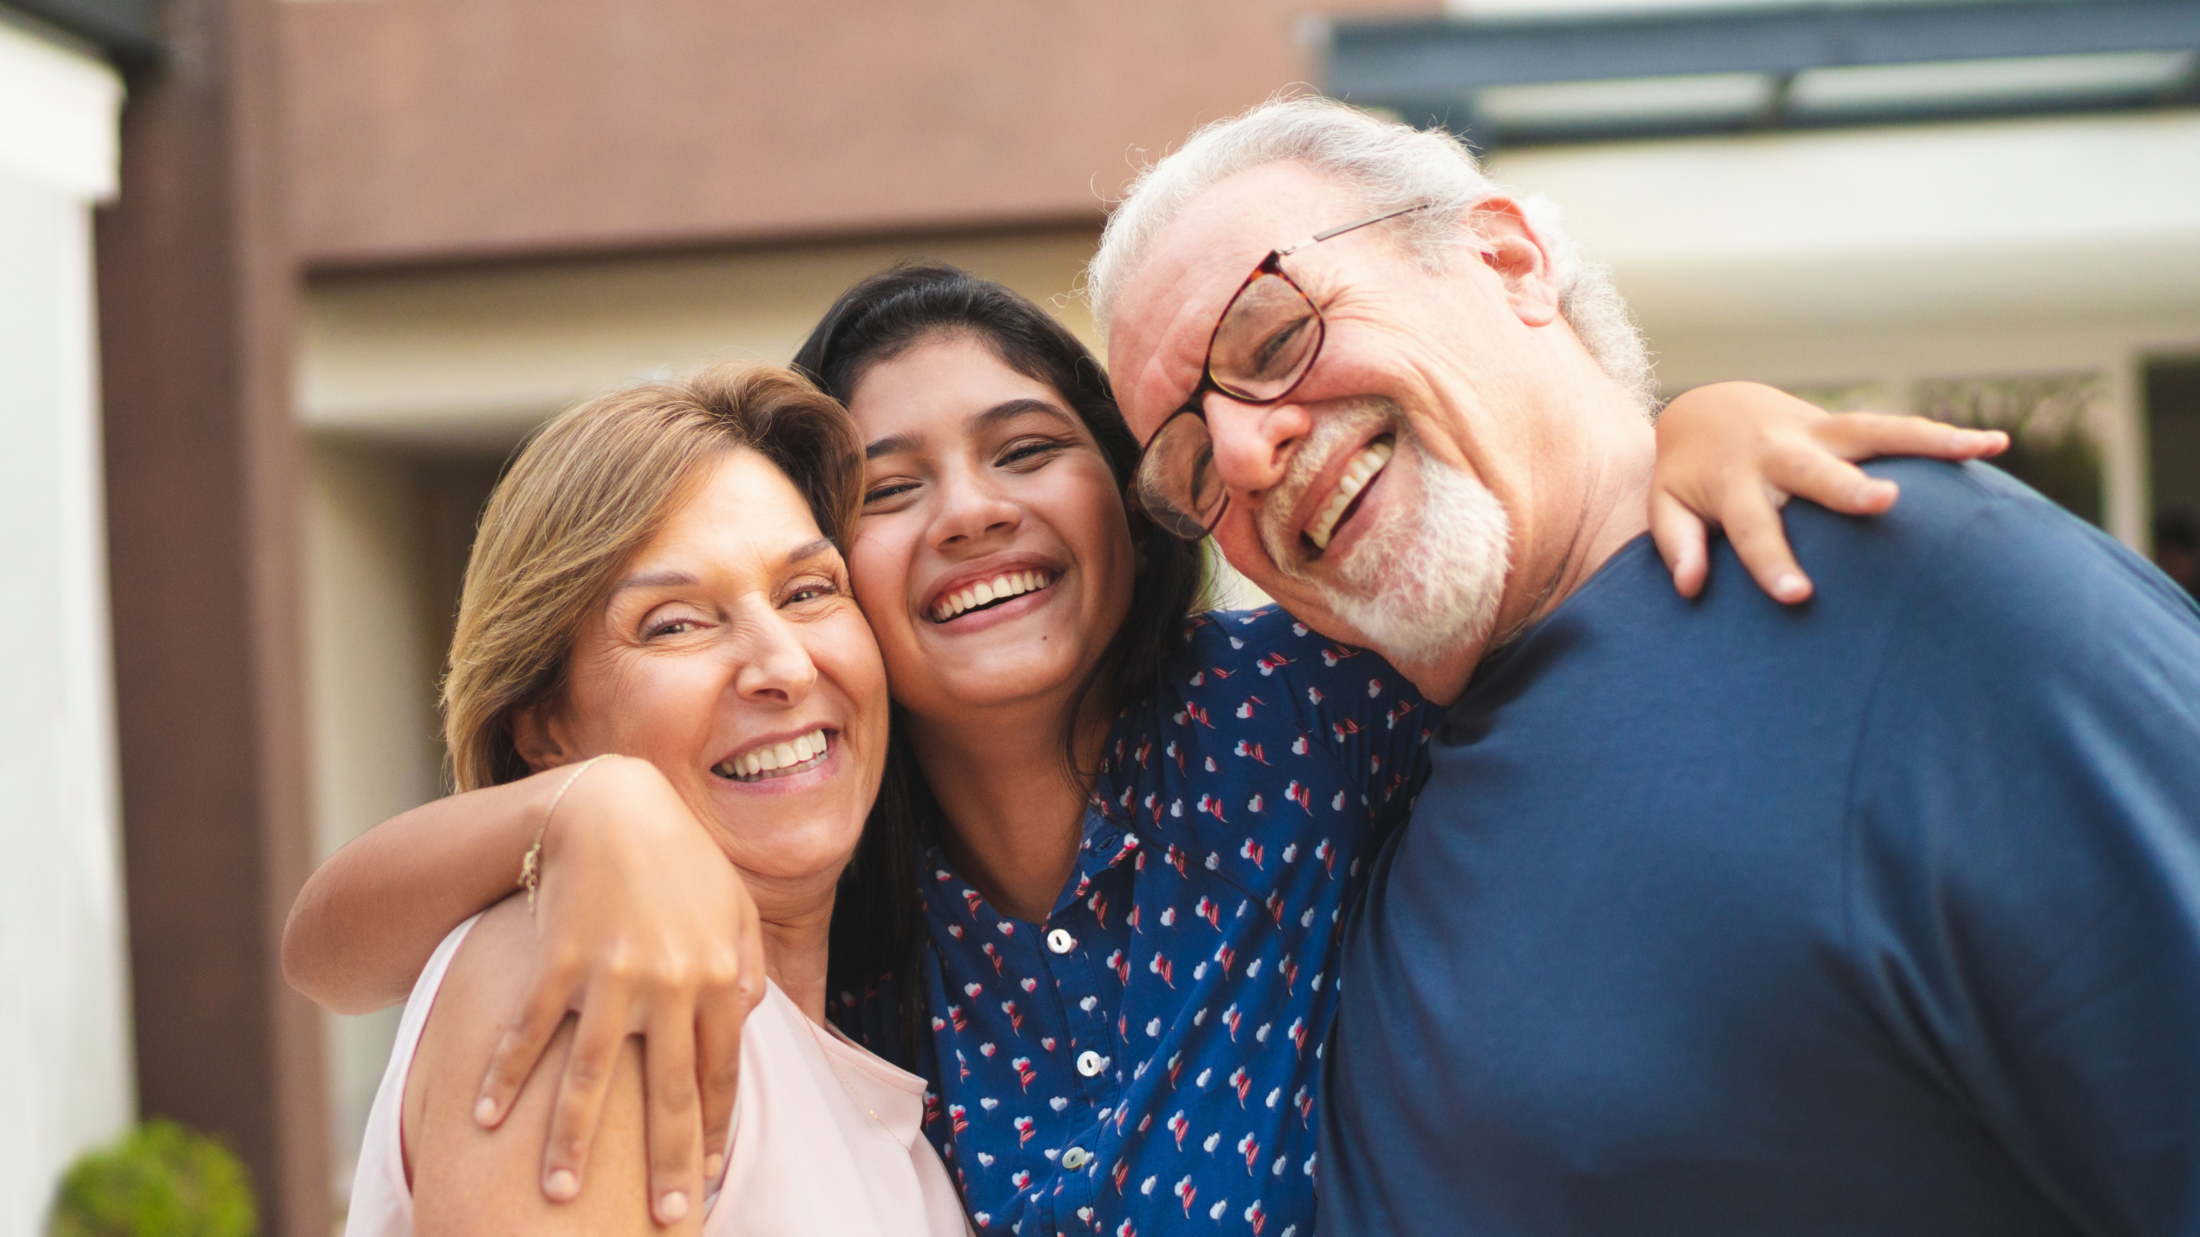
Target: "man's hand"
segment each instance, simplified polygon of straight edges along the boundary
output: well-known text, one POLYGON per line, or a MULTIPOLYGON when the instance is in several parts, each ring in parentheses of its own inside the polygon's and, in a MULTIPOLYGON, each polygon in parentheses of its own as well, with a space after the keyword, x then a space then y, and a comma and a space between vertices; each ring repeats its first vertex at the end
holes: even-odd
POLYGON ((1859 412, 1831 414, 1776 389, 1756 383, 1728 382, 1692 389, 1671 402, 1657 421, 1658 451, 1650 514, 1652 535, 1681 595, 1692 598, 1702 590, 1708 568, 1707 523, 1721 525, 1740 559, 1764 592, 1785 604, 1798 604, 1812 596, 1812 585, 1792 553, 1779 512, 1790 497, 1802 497, 1836 512, 1856 516, 1882 514, 1897 501, 1896 484, 1865 474, 1853 461, 1904 454, 1958 461, 1996 456, 2009 446, 2006 433, 1962 428, 1923 418, 1859 412))
POLYGON ((536 916, 540 960, 525 1001, 499 1041, 475 1104, 475 1119, 486 1128, 500 1124, 567 1013, 579 1014, 577 1033, 552 1114, 541 1177, 543 1193, 556 1202, 579 1195, 592 1141, 622 1045, 629 1036, 643 1037, 652 1213, 662 1225, 674 1222, 701 1206, 703 1182, 722 1166, 737 1075, 741 1024, 762 995, 765 974, 757 911, 726 855, 654 765, 613 756, 585 771, 558 802, 544 838, 536 916))

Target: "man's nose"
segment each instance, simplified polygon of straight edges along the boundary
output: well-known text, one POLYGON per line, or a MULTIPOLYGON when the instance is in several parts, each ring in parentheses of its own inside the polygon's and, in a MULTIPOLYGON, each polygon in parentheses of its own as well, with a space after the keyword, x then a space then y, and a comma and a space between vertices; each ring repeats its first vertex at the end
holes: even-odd
POLYGON ((1268 405, 1245 404, 1216 391, 1205 394, 1202 406, 1213 446, 1215 467, 1225 487, 1234 494, 1257 495, 1279 483, 1287 473, 1293 451, 1311 430, 1311 417, 1304 407, 1290 400, 1268 405))

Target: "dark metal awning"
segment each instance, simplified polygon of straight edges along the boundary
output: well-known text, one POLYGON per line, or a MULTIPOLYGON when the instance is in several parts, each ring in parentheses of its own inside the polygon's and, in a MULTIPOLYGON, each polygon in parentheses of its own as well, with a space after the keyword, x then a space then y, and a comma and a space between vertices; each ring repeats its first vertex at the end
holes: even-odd
POLYGON ((1485 146, 1790 127, 1863 124, 2190 104, 2200 99, 2200 0, 1943 0, 1939 3, 1858 3, 1509 19, 1436 18, 1339 21, 1330 30, 1328 93, 1358 104, 1389 109, 1416 123, 1448 125, 1485 146))
POLYGON ((0 0, 0 10, 14 10, 99 46, 118 60, 139 61, 157 57, 161 48, 154 0, 0 0))

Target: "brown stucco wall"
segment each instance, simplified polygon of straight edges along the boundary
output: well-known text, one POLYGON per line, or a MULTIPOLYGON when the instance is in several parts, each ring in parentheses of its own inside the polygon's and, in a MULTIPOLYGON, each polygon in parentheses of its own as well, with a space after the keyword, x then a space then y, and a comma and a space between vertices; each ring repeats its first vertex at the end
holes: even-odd
POLYGON ((1319 75, 1301 35, 1301 15, 1434 10, 1429 0, 825 0, 326 0, 282 4, 290 75, 294 228, 302 259, 317 267, 694 245, 1018 223, 1096 220, 1141 150, 1158 152, 1192 128, 1319 75))
POLYGON ((325 1237, 331 1229, 321 1017, 280 975, 278 941, 286 912, 311 863, 300 646, 298 512, 304 441, 288 399, 298 278, 286 244, 278 0, 182 0, 162 5, 164 58, 132 68, 121 126, 120 197, 98 213, 96 246, 116 702, 140 1109, 221 1135, 251 1168, 269 1237, 325 1237))

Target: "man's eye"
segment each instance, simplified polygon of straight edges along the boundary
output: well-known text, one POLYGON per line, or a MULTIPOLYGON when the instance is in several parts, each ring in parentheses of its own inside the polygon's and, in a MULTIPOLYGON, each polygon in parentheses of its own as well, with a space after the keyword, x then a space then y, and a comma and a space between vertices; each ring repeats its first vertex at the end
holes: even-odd
POLYGON ((827 582, 817 582, 802 585, 788 595, 784 604, 792 605, 839 596, 839 587, 827 582))
POLYGON ((1255 375, 1266 376, 1286 372, 1296 364, 1303 350, 1307 330, 1312 321, 1312 317, 1303 315, 1284 323, 1260 341, 1252 356, 1252 370, 1255 375))
POLYGON ((1213 450, 1211 444, 1200 449, 1194 457, 1189 467, 1189 493, 1198 509, 1190 514, 1204 514, 1203 510, 1220 492, 1219 479, 1213 468, 1213 450))

